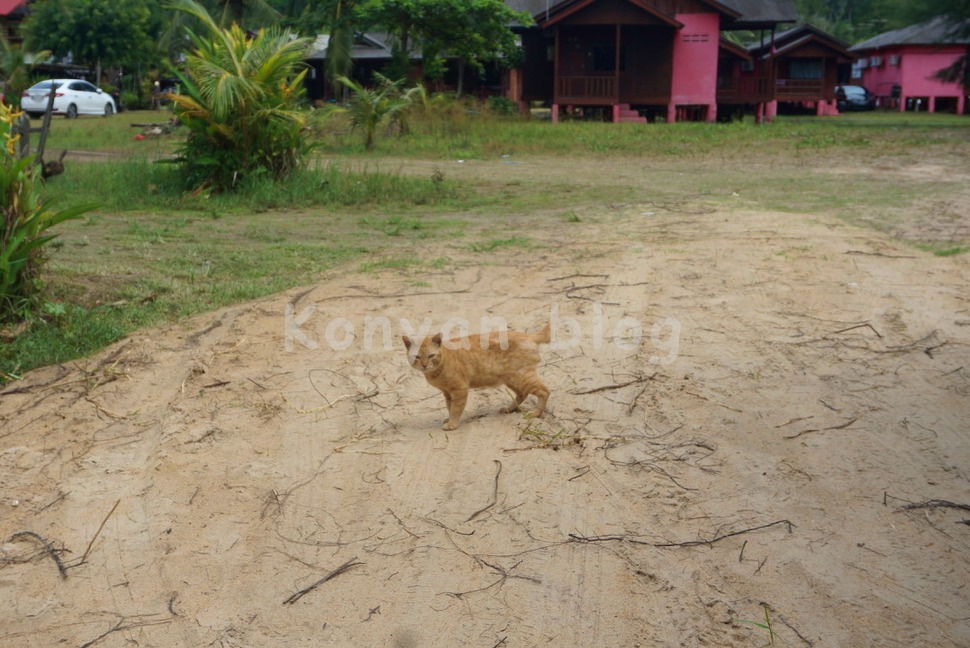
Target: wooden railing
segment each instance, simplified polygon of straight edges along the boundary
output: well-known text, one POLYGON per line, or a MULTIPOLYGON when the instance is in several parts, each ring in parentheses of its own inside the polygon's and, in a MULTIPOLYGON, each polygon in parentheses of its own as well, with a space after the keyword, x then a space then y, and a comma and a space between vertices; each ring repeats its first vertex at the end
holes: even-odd
POLYGON ((802 98, 808 98, 812 99, 820 97, 822 94, 824 85, 822 80, 818 79, 778 79, 776 83, 775 92, 775 96, 779 99, 802 98))
POLYGON ((614 100, 616 92, 616 86, 614 76, 560 76, 557 80, 557 97, 560 102, 588 100, 614 100))
POLYGON ((778 79, 773 85, 768 77, 741 78, 734 82, 724 79, 719 79, 717 91, 717 99, 721 102, 730 102, 734 101, 743 102, 762 101, 774 99, 784 100, 805 99, 815 100, 822 96, 824 87, 823 80, 785 79, 778 79))
POLYGON ((732 83, 730 79, 718 79, 717 98, 719 102, 729 102, 733 101, 744 102, 764 101, 772 98, 772 85, 769 77, 752 77, 739 79, 732 83))

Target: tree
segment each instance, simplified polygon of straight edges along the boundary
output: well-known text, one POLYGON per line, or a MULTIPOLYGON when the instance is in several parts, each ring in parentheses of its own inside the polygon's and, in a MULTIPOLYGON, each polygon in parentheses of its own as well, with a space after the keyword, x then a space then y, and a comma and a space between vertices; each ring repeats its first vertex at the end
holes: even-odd
POLYGON ((157 34, 152 32, 152 3, 141 0, 41 0, 31 5, 31 11, 23 26, 24 41, 31 50, 45 49, 58 58, 71 57, 74 63, 96 68, 96 82, 100 82, 102 65, 121 66, 150 60, 154 53, 157 34))
MULTIPOLYGON (((970 40, 970 0, 928 0, 929 11, 935 11, 939 15, 945 16, 952 26, 950 33, 952 38, 966 41, 970 40)), ((960 83, 963 87, 965 92, 970 92, 970 54, 965 54, 949 66, 937 72, 937 77, 943 81, 960 83)))
MULTIPOLYGON (((30 86, 30 71, 33 65, 28 63, 26 55, 21 46, 12 44, 0 34, 0 77, 2 77, 2 91, 5 96, 5 102, 13 106, 19 106, 19 102, 22 92, 30 86)), ((34 55, 35 60, 47 58, 50 54, 46 52, 39 52, 34 55)))
POLYGON ((189 131, 185 144, 179 152, 177 162, 185 171, 187 182, 192 187, 204 186, 220 191, 236 189, 241 181, 267 174, 279 181, 300 165, 309 149, 303 132, 307 122, 307 113, 302 107, 304 66, 309 40, 274 27, 253 34, 245 32, 236 24, 222 29, 196 0, 179 0, 173 6, 197 19, 204 29, 202 34, 188 32, 195 49, 185 57, 186 74, 180 74, 184 93, 172 95, 175 113, 189 131))
POLYGON ((407 90, 402 89, 405 80, 392 81, 383 75, 377 74, 378 86, 372 90, 346 77, 340 77, 338 81, 353 92, 345 110, 349 113, 353 129, 360 128, 363 133, 365 150, 370 150, 374 147, 377 130, 381 123, 387 120, 398 123, 402 135, 408 132, 407 114, 417 98, 423 97, 423 87, 419 85, 407 90))
POLYGON ((382 28, 395 36, 398 65, 405 65, 412 50, 421 50, 426 62, 433 62, 448 54, 458 57, 461 71, 466 63, 480 68, 485 61, 514 59, 519 52, 515 36, 510 28, 514 24, 531 25, 531 18, 527 13, 513 11, 501 0, 365 0, 358 10, 362 23, 382 28))

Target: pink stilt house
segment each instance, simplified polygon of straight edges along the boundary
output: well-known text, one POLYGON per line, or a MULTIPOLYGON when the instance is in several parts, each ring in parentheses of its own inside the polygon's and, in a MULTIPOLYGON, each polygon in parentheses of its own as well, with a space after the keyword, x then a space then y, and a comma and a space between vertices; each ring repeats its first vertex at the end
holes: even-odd
POLYGON ((958 26, 940 17, 927 22, 885 33, 858 44, 851 48, 860 58, 853 73, 861 76, 861 84, 876 96, 880 105, 901 110, 946 111, 964 114, 967 110, 967 90, 960 83, 943 81, 936 77, 938 72, 952 65, 961 57, 967 54, 970 39, 958 36, 958 26))
POLYGON ((810 25, 801 25, 794 28, 764 37, 757 43, 746 48, 742 48, 727 41, 722 41, 718 77, 718 99, 722 110, 737 112, 753 107, 758 120, 771 120, 777 112, 779 104, 813 110, 818 115, 837 115, 836 90, 839 66, 847 68, 856 57, 849 50, 847 45, 810 25))
POLYGON ((649 119, 715 121, 718 111, 717 98, 720 33, 726 29, 747 29, 751 23, 773 27, 780 22, 794 19, 795 13, 790 0, 509 0, 509 7, 531 13, 537 26, 520 31, 526 59, 512 75, 515 96, 509 98, 520 101, 549 101, 554 122, 565 111, 599 115, 611 121, 645 121, 649 119))

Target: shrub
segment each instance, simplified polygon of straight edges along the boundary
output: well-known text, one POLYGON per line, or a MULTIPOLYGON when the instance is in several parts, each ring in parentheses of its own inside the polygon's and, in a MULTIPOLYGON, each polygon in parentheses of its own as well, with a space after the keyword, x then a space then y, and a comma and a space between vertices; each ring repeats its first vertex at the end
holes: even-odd
POLYGON ((178 120, 190 130, 176 161, 184 171, 187 182, 193 188, 203 187, 221 191, 236 189, 242 180, 265 174, 281 180, 303 163, 310 149, 304 134, 308 115, 302 104, 304 94, 303 79, 306 73, 304 59, 309 41, 274 28, 262 30, 256 34, 246 33, 237 24, 221 29, 200 5, 192 0, 181 0, 175 6, 199 19, 207 31, 206 38, 189 32, 195 51, 186 57, 186 75, 180 74, 182 93, 170 95, 178 120))
POLYGON ((34 155, 18 159, 17 152, 19 135, 13 134, 13 125, 21 114, 0 103, 0 208, 2 212, 0 228, 0 322, 22 317, 25 314, 38 290, 38 271, 44 259, 44 247, 57 236, 47 233, 49 229, 64 221, 78 218, 83 213, 92 209, 94 205, 82 205, 55 212, 39 197, 38 184, 39 169, 34 163, 34 155))

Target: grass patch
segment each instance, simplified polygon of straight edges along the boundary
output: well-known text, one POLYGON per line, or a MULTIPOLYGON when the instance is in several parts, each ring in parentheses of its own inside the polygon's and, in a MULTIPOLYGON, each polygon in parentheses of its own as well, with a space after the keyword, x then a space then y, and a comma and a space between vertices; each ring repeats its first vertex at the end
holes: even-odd
POLYGON ((473 252, 489 252, 500 248, 507 247, 527 248, 532 246, 532 242, 528 237, 519 236, 503 239, 493 239, 486 242, 468 244, 468 249, 473 252))
POLYGON ((927 252, 929 252, 938 257, 945 257, 956 256, 970 252, 970 245, 958 245, 923 243, 919 243, 916 247, 927 252))
MULTIPOLYGON (((534 240, 507 225, 518 214, 581 234, 586 223, 639 203, 683 205, 687 213, 694 204, 831 215, 875 229, 893 228, 922 201, 963 188, 960 178, 879 172, 905 168, 909 161, 964 159, 970 150, 970 119, 949 115, 873 112, 828 118, 782 117, 772 124, 609 124, 586 122, 552 123, 442 109, 439 119, 415 119, 412 137, 381 137, 374 152, 365 152, 340 116, 322 122, 317 134, 328 162, 316 162, 279 185, 257 177, 235 194, 187 193, 174 167, 152 162, 175 148, 182 134, 135 142, 133 122, 164 121, 167 113, 123 113, 112 118, 55 119, 47 150, 97 151, 96 161, 67 160, 67 173, 50 179, 44 191, 63 205, 94 201, 101 209, 62 227, 44 276, 49 306, 34 315, 26 332, 0 345, 0 381, 35 367, 86 355, 133 331, 319 280, 324 272, 340 266, 368 272, 423 266, 437 271, 464 265, 463 254, 413 259, 403 250, 429 240, 458 239, 453 245, 473 253, 536 247, 534 240), (457 159, 477 159, 517 171, 513 180, 490 177, 468 181, 466 173, 445 173, 457 159), (543 165, 570 164, 589 173, 543 175, 543 165), (386 156, 394 156, 396 172, 385 172, 386 156), (414 158, 435 161, 431 167, 406 163, 414 158)), ((926 248, 940 257, 970 253, 967 242, 958 240, 926 248)))
POLYGON ((215 194, 185 191, 175 166, 153 162, 146 158, 131 157, 126 159, 92 163, 72 163, 69 172, 51 179, 45 189, 50 195, 70 195, 72 201, 100 203, 102 210, 117 211, 185 210, 200 211, 216 217, 232 213, 315 207, 367 207, 392 204, 395 208, 450 206, 473 197, 469 191, 455 182, 367 169, 361 171, 345 170, 338 165, 315 166, 298 171, 279 184, 268 178, 258 178, 250 181, 235 194, 215 194))
POLYGON ((944 257, 953 256, 966 253, 970 250, 970 246, 958 246, 954 247, 946 248, 934 251, 934 255, 940 257, 944 257))
POLYGON ((359 268, 361 272, 373 272, 386 269, 400 270, 416 266, 422 265, 422 260, 414 258, 388 258, 380 260, 361 264, 359 268))

